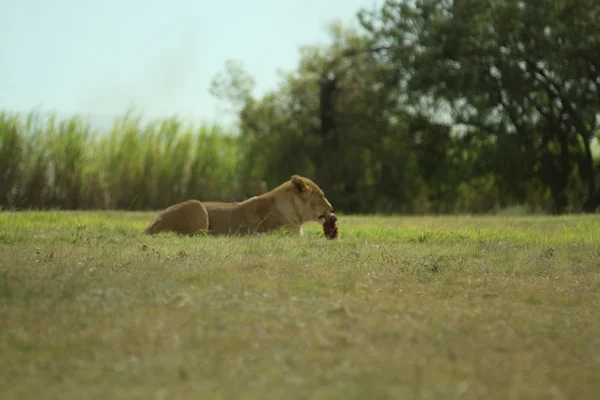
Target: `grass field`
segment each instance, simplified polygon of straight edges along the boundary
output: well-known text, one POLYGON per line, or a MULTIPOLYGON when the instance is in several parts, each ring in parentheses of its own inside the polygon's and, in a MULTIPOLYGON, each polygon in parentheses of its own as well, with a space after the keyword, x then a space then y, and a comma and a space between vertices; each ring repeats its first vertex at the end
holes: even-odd
POLYGON ((2 212, 0 216, 0 396, 4 399, 329 399, 596 399, 600 390, 600 216, 532 217, 339 217, 340 240, 325 240, 318 224, 308 225, 302 239, 277 235, 242 238, 186 238, 167 235, 150 238, 139 234, 157 213, 93 212, 2 212))

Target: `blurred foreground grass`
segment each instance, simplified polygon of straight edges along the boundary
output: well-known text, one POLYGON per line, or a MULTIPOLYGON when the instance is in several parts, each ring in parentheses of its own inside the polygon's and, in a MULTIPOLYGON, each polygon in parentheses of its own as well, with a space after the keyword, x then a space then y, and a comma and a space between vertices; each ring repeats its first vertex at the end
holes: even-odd
POLYGON ((3 399, 34 399, 277 398, 400 398, 404 399, 463 398, 481 399, 538 398, 593 399, 600 390, 600 222, 598 216, 530 217, 415 217, 339 216, 340 240, 327 241, 318 224, 307 225, 304 237, 189 238, 164 235, 151 238, 139 235, 158 213, 124 212, 1 212, 0 217, 0 387, 3 399))

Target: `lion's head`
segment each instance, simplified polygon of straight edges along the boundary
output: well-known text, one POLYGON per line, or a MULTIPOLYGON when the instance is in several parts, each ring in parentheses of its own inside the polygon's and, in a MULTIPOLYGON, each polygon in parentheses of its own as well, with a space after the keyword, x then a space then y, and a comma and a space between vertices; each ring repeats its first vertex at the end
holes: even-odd
POLYGON ((296 175, 293 175, 290 180, 292 191, 294 191, 294 202, 299 209, 304 219, 308 221, 316 221, 323 223, 334 211, 333 207, 326 197, 322 189, 310 179, 296 175))

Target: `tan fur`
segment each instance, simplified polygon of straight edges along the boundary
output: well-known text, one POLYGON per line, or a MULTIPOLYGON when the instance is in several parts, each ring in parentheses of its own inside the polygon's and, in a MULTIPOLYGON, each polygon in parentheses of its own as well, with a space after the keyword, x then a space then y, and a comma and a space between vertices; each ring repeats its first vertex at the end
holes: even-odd
POLYGON ((222 202, 201 202, 193 199, 167 208, 145 232, 151 234, 168 231, 184 234, 192 234, 203 229, 212 235, 244 235, 256 233, 264 233, 283 228, 294 233, 302 235, 302 224, 312 221, 323 222, 333 212, 333 208, 318 185, 308 178, 293 175, 290 179, 274 189, 259 196, 255 196, 244 201, 232 203, 222 202))
POLYGON ((158 217, 144 232, 151 235, 163 232, 172 232, 187 235, 192 235, 197 233, 201 230, 207 230, 208 226, 208 214, 203 204, 197 200, 188 200, 171 206, 162 212, 158 217))

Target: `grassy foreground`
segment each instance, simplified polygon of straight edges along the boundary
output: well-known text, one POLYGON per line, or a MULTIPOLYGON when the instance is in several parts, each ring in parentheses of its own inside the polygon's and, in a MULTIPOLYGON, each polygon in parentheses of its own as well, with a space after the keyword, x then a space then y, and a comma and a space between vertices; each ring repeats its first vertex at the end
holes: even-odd
POLYGON ((2 212, 0 218, 0 390, 3 399, 192 399, 207 398, 254 399, 327 398, 360 399, 383 398, 412 399, 594 399, 600 392, 600 218, 596 216, 543 217, 339 217, 340 240, 326 241, 318 225, 307 225, 303 239, 275 235, 245 238, 186 238, 167 235, 151 238, 138 234, 158 213, 114 212, 2 212))

